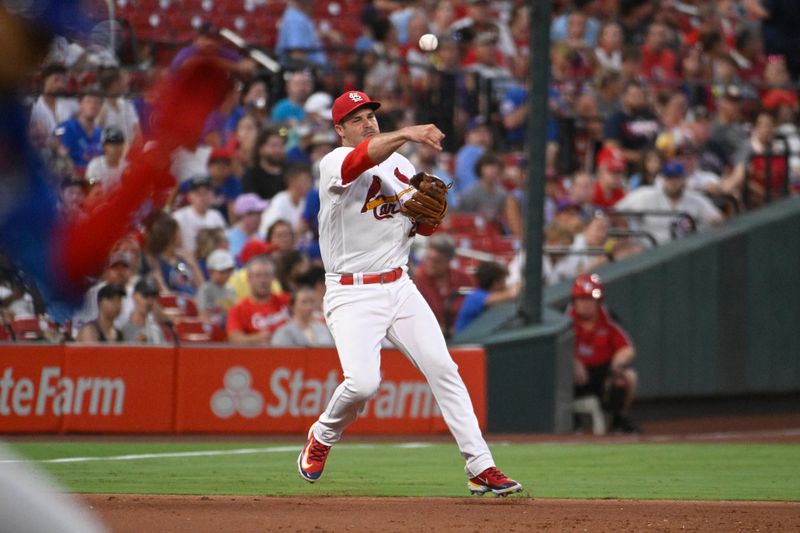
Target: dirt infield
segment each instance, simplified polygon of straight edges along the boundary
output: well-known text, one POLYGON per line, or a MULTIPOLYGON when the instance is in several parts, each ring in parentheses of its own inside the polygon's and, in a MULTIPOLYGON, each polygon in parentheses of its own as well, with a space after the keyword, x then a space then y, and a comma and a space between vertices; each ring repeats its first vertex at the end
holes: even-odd
POLYGON ((116 533, 134 532, 138 533, 170 531, 175 533, 293 531, 495 531, 696 531, 700 532, 777 531, 800 531, 800 503, 635 501, 617 500, 542 500, 520 497, 498 498, 489 497, 441 498, 228 497, 108 495, 86 495, 81 497, 116 533))

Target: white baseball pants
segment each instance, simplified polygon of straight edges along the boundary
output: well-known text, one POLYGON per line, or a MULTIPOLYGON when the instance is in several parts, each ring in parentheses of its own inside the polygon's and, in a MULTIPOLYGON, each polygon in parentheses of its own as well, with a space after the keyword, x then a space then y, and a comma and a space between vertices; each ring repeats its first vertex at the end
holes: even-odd
POLYGON ((325 316, 334 338, 345 379, 336 389, 328 405, 314 426, 314 435, 320 442, 331 445, 339 441, 345 428, 355 420, 366 402, 377 393, 380 383, 380 345, 383 338, 388 337, 425 376, 444 418, 466 462, 466 472, 474 477, 495 464, 481 432, 466 388, 450 355, 434 314, 408 275, 404 274, 399 280, 390 283, 343 286, 329 277, 324 303, 325 316))

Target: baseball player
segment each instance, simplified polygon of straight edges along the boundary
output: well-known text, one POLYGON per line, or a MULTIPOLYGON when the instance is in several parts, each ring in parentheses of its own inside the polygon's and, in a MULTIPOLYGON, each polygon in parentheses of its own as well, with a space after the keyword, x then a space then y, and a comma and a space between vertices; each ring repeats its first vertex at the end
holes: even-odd
POLYGON ((415 234, 431 235, 446 212, 446 187, 439 188, 435 199, 423 194, 428 188, 409 161, 395 151, 408 142, 423 143, 441 151, 442 132, 432 124, 413 126, 381 134, 374 111, 381 105, 361 91, 348 91, 335 100, 332 110, 333 125, 343 144, 328 154, 320 162, 320 202, 319 225, 321 254, 326 270, 325 316, 337 348, 344 376, 325 410, 310 428, 306 444, 298 458, 298 469, 302 478, 312 483, 320 479, 329 451, 380 386, 380 343, 385 336, 392 341, 425 376, 466 463, 469 490, 475 494, 505 495, 522 491, 521 485, 498 470, 478 425, 467 390, 450 355, 434 314, 407 274, 408 253, 415 234), (443 201, 435 216, 417 216, 411 208, 443 201))
POLYGON ((639 432, 639 428, 629 420, 625 414, 632 402, 637 382, 637 375, 631 365, 635 355, 635 350, 626 332, 615 323, 603 305, 605 290, 600 278, 595 274, 584 274, 576 277, 571 291, 572 304, 568 312, 573 321, 575 337, 574 367, 575 397, 593 395, 602 400, 605 408, 613 414, 612 430, 628 433, 639 432))

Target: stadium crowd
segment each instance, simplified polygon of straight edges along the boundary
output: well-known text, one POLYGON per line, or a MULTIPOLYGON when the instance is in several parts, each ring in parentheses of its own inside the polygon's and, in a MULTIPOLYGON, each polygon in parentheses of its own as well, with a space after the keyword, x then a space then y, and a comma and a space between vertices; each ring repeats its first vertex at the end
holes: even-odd
MULTIPOLYGON (((343 90, 360 89, 384 104, 377 113, 385 131, 411 123, 435 122, 447 135, 443 154, 418 144, 406 154, 417 168, 454 182, 447 221, 434 237, 417 239, 411 271, 448 337, 463 329, 489 305, 515 298, 520 289, 525 213, 527 209, 525 135, 528 100, 530 7, 528 2, 471 0, 348 2, 361 24, 336 24, 336 16, 349 16, 337 2, 244 2, 253 17, 269 6, 279 17, 268 53, 280 60, 281 72, 271 73, 219 37, 215 21, 203 19, 204 7, 194 6, 193 41, 180 43, 153 32, 152 19, 122 19, 123 38, 116 52, 91 43, 59 42, 31 83, 30 134, 53 175, 62 217, 82 217, 125 177, 129 147, 148 139, 154 82, 195 54, 213 53, 229 62, 240 82, 208 120, 201 138, 175 155, 171 168, 178 184, 163 211, 146 214, 136 231, 118 243, 101 274, 68 324, 53 325, 29 280, 8 261, 0 263, 0 301, 4 325, 2 338, 158 343, 223 341, 247 345, 314 346, 333 345, 321 314, 325 286, 317 239, 318 162, 339 143, 331 122, 331 103, 343 90), (431 53, 418 49, 418 37, 429 32, 439 36, 439 47, 431 53)), ((797 129, 797 58, 779 52, 792 35, 775 22, 781 1, 574 0, 553 3, 550 52, 551 72, 547 142, 543 282, 552 285, 711 226, 800 189, 800 134, 797 129)), ((217 1, 217 5, 241 8, 242 0, 217 1)))

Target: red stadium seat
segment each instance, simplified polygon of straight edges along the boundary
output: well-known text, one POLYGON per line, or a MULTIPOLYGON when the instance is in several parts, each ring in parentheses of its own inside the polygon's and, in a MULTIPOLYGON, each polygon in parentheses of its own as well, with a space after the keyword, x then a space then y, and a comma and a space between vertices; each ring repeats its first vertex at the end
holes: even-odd
POLYGON ((166 16, 165 28, 169 29, 168 35, 171 41, 177 43, 191 41, 195 36, 197 31, 193 25, 193 18, 195 14, 188 13, 177 11, 166 16))
POLYGON ((484 217, 470 213, 454 212, 449 212, 442 225, 442 229, 448 233, 468 234, 477 235, 500 235, 500 231, 497 224, 486 220, 484 217))
POLYGON ((17 341, 34 341, 41 340, 43 337, 38 318, 36 317, 19 317, 14 319, 11 325, 12 330, 17 341))
POLYGON ((281 18, 286 8, 286 1, 275 1, 273 2, 268 2, 264 7, 264 16, 268 17, 272 19, 277 20, 281 18))
POLYGON ((180 294, 176 295, 172 294, 163 294, 158 296, 157 302, 161 307, 164 313, 172 317, 198 317, 198 310, 195 301, 191 296, 180 294))
POLYGON ((8 324, 0 324, 0 342, 6 342, 14 340, 14 336, 13 332, 11 328, 8 324))
POLYGON ((490 247, 489 251, 496 256, 502 262, 509 263, 516 255, 522 243, 511 237, 502 236, 492 238, 490 242, 490 247))
POLYGON ((197 319, 182 319, 175 324, 175 331, 181 342, 190 343, 225 342, 227 338, 226 332, 219 326, 203 322, 197 319))

